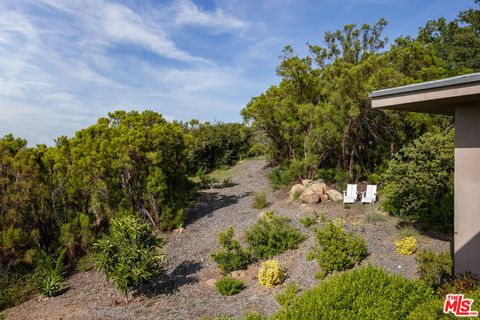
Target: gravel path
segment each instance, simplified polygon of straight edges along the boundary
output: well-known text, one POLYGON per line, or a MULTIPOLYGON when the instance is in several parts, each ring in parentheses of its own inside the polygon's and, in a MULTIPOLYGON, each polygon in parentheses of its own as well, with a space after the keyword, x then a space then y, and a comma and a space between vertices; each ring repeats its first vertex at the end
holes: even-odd
MULTIPOLYGON (((342 204, 334 203, 321 204, 315 208, 287 202, 284 191, 272 193, 266 179, 265 160, 250 160, 241 162, 227 172, 233 183, 232 187, 202 191, 194 208, 190 210, 185 232, 166 234, 167 244, 164 249, 169 259, 168 266, 162 280, 153 286, 145 288, 128 304, 123 303, 123 299, 101 275, 93 271, 77 273, 68 279, 63 294, 50 299, 34 298, 7 311, 7 319, 200 319, 204 317, 221 315, 238 316, 251 310, 270 315, 279 308, 273 297, 290 282, 297 282, 302 289, 316 285, 315 274, 318 270, 316 262, 306 261, 306 253, 315 241, 313 232, 299 224, 299 217, 314 211, 326 213, 329 218, 343 217, 347 228, 362 235, 366 239, 369 250, 369 256, 366 261, 383 267, 392 272, 399 273, 411 278, 416 277, 416 265, 414 256, 401 256, 395 253, 395 219, 373 224, 359 224, 368 206, 356 205, 349 209, 344 209, 342 204), (221 275, 215 265, 209 258, 210 254, 218 250, 217 233, 232 225, 241 241, 243 232, 255 222, 262 210, 251 209, 253 192, 267 192, 270 203, 268 210, 274 209, 276 214, 290 216, 293 224, 310 236, 298 249, 286 252, 277 257, 281 264, 287 268, 289 277, 283 285, 272 289, 268 289, 258 286, 256 276, 259 263, 253 264, 246 270, 235 274, 245 282, 246 288, 236 296, 224 297, 217 293, 212 283, 221 275)), ((449 242, 423 237, 419 242, 419 248, 432 248, 438 251, 449 249, 449 242)))

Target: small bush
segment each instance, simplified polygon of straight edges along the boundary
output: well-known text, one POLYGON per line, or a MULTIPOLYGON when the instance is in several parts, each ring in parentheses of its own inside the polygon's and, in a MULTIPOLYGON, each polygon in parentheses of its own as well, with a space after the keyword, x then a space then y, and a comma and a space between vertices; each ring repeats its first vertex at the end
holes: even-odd
POLYGON ((365 214, 364 218, 364 222, 368 224, 378 222, 383 222, 388 220, 388 217, 383 214, 379 212, 373 211, 374 212, 369 212, 365 214))
POLYGON ((219 232, 218 239, 223 248, 223 249, 211 255, 212 260, 216 262, 218 266, 224 273, 228 273, 232 271, 237 270, 244 269, 250 262, 250 255, 247 250, 243 250, 240 244, 236 238, 235 239, 233 228, 229 227, 225 232, 219 232))
POLYGON ((231 178, 224 178, 222 182, 222 186, 225 188, 229 187, 233 185, 233 182, 231 178))
POLYGON ((261 266, 258 272, 258 279, 259 285, 264 286, 271 288, 281 283, 285 280, 286 276, 285 271, 281 267, 277 260, 267 260, 261 264, 261 266))
POLYGON ((225 296, 229 296, 237 294, 244 288, 244 283, 240 280, 235 278, 229 277, 223 277, 216 281, 215 284, 217 291, 221 294, 225 296))
POLYGON ((415 253, 417 248, 417 240, 413 237, 406 237, 396 242, 396 252, 400 254, 406 255, 410 255, 415 253))
POLYGON ((258 193, 254 195, 253 203, 252 204, 252 208, 259 209, 266 208, 268 205, 266 194, 262 192, 263 193, 258 193))
POLYGON ((402 239, 408 237, 412 237, 417 238, 421 235, 420 234, 415 228, 410 225, 400 225, 402 226, 398 226, 396 231, 396 235, 398 239, 402 239))
POLYGON ((425 250, 418 253, 416 258, 419 266, 419 271, 420 279, 424 281, 429 285, 433 287, 437 287, 451 278, 452 274, 453 262, 451 256, 449 252, 444 252, 437 254, 430 250, 425 250))
POLYGON ((56 295, 60 289, 62 285, 63 279, 63 264, 64 252, 61 253, 57 258, 47 255, 44 251, 40 250, 37 254, 36 260, 37 268, 36 274, 37 280, 37 287, 39 292, 46 297, 52 297, 56 295))
POLYGON ((339 223, 326 222, 323 228, 316 231, 316 235, 317 245, 312 248, 308 253, 307 257, 309 260, 316 259, 322 271, 316 275, 320 278, 323 278, 334 271, 343 271, 351 268, 356 264, 362 261, 367 255, 367 247, 364 239, 351 233, 353 232, 346 233, 339 223))
POLYGON ((433 300, 433 292, 427 285, 420 281, 410 280, 398 275, 390 275, 384 270, 371 266, 361 268, 333 276, 325 281, 320 282, 315 288, 305 291, 291 302, 288 306, 283 308, 271 318, 276 320, 293 319, 297 320, 316 319, 336 319, 340 320, 361 319, 405 319, 411 311, 423 302, 433 300))
POLYGON ((276 302, 281 306, 289 306, 297 296, 298 290, 299 292, 299 288, 298 284, 294 283, 289 283, 284 290, 276 295, 275 298, 276 302))
POLYGON ((300 243, 304 241, 307 238, 298 229, 294 228, 290 225, 290 220, 286 217, 281 217, 271 214, 269 218, 268 217, 264 219, 260 218, 252 227, 245 232, 245 239, 247 240, 252 256, 256 259, 270 258, 289 249, 296 249, 300 243))
POLYGON ((311 226, 316 224, 317 223, 317 219, 316 216, 304 216, 300 218, 300 222, 305 228, 309 228, 311 226))
POLYGON ((129 291, 143 283, 147 283, 156 277, 163 271, 162 264, 165 260, 165 255, 159 251, 163 245, 163 239, 159 237, 154 233, 151 225, 144 220, 136 216, 129 214, 121 214, 111 220, 110 229, 109 234, 105 236, 94 245, 97 252, 97 261, 96 265, 98 269, 105 273, 107 279, 112 280, 115 286, 124 294, 127 301, 129 291))

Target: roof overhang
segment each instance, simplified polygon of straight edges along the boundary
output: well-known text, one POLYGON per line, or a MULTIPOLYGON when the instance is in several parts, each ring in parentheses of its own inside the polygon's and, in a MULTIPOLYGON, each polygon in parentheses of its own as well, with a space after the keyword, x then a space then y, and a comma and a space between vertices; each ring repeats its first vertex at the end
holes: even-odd
POLYGON ((370 93, 373 108, 438 114, 451 115, 455 115, 455 106, 476 102, 480 102, 480 73, 474 73, 445 79, 381 90, 370 93))

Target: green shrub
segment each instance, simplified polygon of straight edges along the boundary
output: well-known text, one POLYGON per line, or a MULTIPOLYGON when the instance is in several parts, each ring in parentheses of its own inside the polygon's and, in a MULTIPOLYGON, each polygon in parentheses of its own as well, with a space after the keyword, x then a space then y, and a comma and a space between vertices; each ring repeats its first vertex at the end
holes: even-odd
POLYGON ((294 320, 311 319, 333 319, 337 320, 368 319, 384 320, 397 319, 405 319, 414 308, 421 303, 433 299, 432 289, 420 281, 409 280, 397 275, 390 275, 382 269, 370 266, 361 268, 333 276, 312 289, 305 291, 271 318, 277 320, 290 319, 294 320))
POLYGON ((94 245, 97 251, 97 268, 106 274, 107 279, 112 280, 115 286, 124 294, 127 301, 129 291, 141 284, 148 282, 153 279, 163 271, 161 264, 165 259, 165 255, 159 251, 163 245, 163 239, 158 236, 154 233, 151 225, 139 217, 128 214, 122 214, 112 219, 109 234, 105 236, 94 245))
POLYGON ((189 138, 187 143, 189 171, 192 173, 201 170, 208 172, 219 167, 234 165, 240 158, 248 153, 252 143, 252 130, 243 124, 239 123, 208 123, 210 122, 200 123, 194 119, 191 122, 186 124, 185 130, 189 138))
POLYGON ((309 228, 311 226, 316 224, 317 223, 317 219, 316 216, 304 216, 300 218, 300 222, 305 228, 309 228))
POLYGON ((241 280, 231 277, 224 277, 219 279, 214 283, 219 293, 225 296, 229 296, 237 294, 244 288, 244 284, 241 280))
POLYGON ((417 249, 417 240, 413 237, 409 236, 411 237, 407 237, 403 238, 395 243, 397 253, 405 255, 410 255, 415 253, 417 249))
POLYGON ((275 297, 276 302, 281 306, 289 306, 297 296, 298 290, 299 292, 299 288, 298 284, 294 283, 289 283, 282 292, 278 293, 275 297))
POLYGON ((235 238, 233 228, 229 227, 225 232, 220 232, 218 235, 218 239, 223 249, 211 255, 212 260, 216 262, 218 266, 224 273, 228 273, 232 271, 246 268, 249 263, 251 259, 248 251, 243 249, 237 239, 235 238))
POLYGON ((441 227, 453 225, 453 196, 454 146, 453 139, 455 132, 451 131, 447 134, 434 134, 428 133, 414 141, 413 144, 403 147, 389 163, 383 178, 387 184, 382 193, 385 199, 384 205, 386 210, 393 214, 407 216, 414 220, 424 221, 441 227))
POLYGON ((36 276, 37 288, 40 293, 46 297, 52 297, 56 295, 60 289, 62 285, 63 279, 63 267, 64 251, 57 257, 55 258, 46 254, 43 250, 39 250, 35 259, 37 267, 36 276))
POLYGON ((262 192, 263 193, 256 193, 254 196, 253 202, 252 204, 252 208, 259 209, 266 208, 268 205, 266 194, 262 192))
POLYGON ((364 239, 351 233, 353 232, 346 233, 342 227, 338 223, 326 222, 323 228, 316 231, 316 235, 317 245, 312 248, 308 253, 307 257, 309 260, 316 259, 322 271, 317 274, 318 278, 323 278, 334 271, 343 271, 351 268, 356 264, 362 261, 367 255, 367 247, 364 239))
POLYGON ((285 280, 286 276, 285 270, 281 267, 279 262, 276 260, 268 260, 264 262, 263 261, 260 267, 258 273, 258 281, 259 285, 264 286, 271 288, 281 283, 285 280))
MULTIPOLYGON (((445 296, 437 295, 435 299, 427 301, 419 305, 414 309, 412 311, 406 319, 409 320, 445 320, 450 319, 454 320, 459 318, 451 314, 444 314, 443 311, 445 296)), ((471 309, 476 311, 480 310, 480 290, 474 290, 472 291, 464 292, 465 299, 466 298, 475 300, 474 301, 471 309)), ((451 293, 459 293, 457 292, 448 292, 451 293)))
POLYGON ((289 249, 296 249, 300 243, 304 241, 307 238, 298 229, 294 228, 290 225, 290 219, 286 217, 280 217, 272 214, 264 218, 259 218, 253 226, 245 232, 245 238, 249 245, 249 248, 253 257, 257 259, 270 258, 289 249))
POLYGON ((416 258, 418 263, 420 279, 424 281, 428 284, 433 287, 437 287, 445 282, 451 278, 452 274, 453 263, 450 252, 447 251, 437 254, 430 250, 425 250, 418 253, 416 258))

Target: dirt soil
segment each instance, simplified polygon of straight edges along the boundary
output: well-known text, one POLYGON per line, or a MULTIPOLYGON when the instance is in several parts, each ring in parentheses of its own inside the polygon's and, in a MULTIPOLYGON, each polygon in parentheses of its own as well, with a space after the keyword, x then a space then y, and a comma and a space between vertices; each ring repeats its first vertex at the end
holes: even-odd
MULTIPOLYGON (((35 297, 5 312, 7 319, 199 319, 218 315, 239 316, 251 310, 269 315, 280 308, 273 298, 288 283, 295 282, 303 289, 316 285, 315 273, 319 271, 315 261, 307 261, 306 254, 315 241, 313 231, 305 228, 298 222, 301 215, 310 215, 314 211, 325 212, 328 218, 344 218, 346 228, 362 235, 366 240, 369 250, 369 256, 364 262, 380 266, 392 272, 412 278, 417 277, 417 267, 414 256, 403 256, 395 253, 396 219, 390 218, 385 222, 363 223, 363 216, 372 206, 357 204, 346 210, 341 203, 329 202, 312 207, 289 201, 285 190, 271 193, 266 174, 268 169, 264 160, 242 161, 226 173, 234 181, 231 187, 201 191, 195 207, 190 210, 184 233, 174 232, 162 235, 168 240, 164 249, 169 259, 165 274, 156 284, 140 289, 128 304, 124 302, 124 298, 105 280, 104 276, 94 271, 80 272, 69 277, 60 295, 49 299, 35 297), (293 224, 310 237, 297 249, 280 254, 277 258, 288 271, 288 278, 284 284, 272 289, 259 287, 256 277, 259 264, 253 264, 247 270, 235 273, 236 277, 241 278, 247 287, 237 295, 229 297, 222 296, 215 290, 214 281, 221 276, 215 265, 208 257, 219 248, 216 234, 232 225, 242 241, 243 231, 253 225, 262 210, 251 209, 254 192, 267 192, 270 205, 266 210, 274 210, 276 214, 290 217, 293 224)), ((436 237, 422 236, 419 240, 419 249, 430 248, 436 251, 449 250, 450 241, 436 237)))

